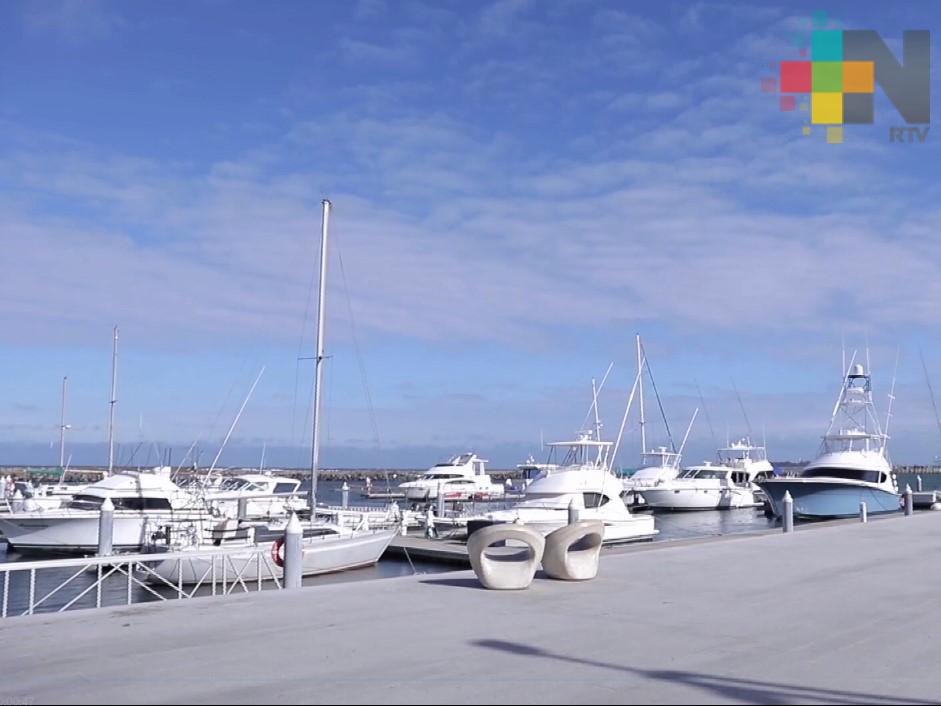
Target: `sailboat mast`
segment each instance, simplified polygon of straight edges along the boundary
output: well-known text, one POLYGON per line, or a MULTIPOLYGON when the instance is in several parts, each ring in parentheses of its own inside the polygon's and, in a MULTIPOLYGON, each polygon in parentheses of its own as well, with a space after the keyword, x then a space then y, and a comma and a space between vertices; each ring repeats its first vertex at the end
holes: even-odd
POLYGON ((60 460, 59 467, 64 470, 65 458, 65 432, 67 427, 65 422, 67 387, 68 378, 65 375, 62 382, 62 397, 61 404, 60 427, 60 460))
POLYGON ((322 202, 322 228, 320 258, 320 276, 318 306, 318 318, 316 344, 314 385, 313 396, 313 423, 311 457, 311 482, 309 494, 309 499, 312 519, 315 512, 316 493, 320 448, 321 394, 323 372, 324 352, 325 304, 327 267, 328 229, 331 202, 325 198, 322 202))
POLYGON ((118 334, 118 327, 114 325, 113 334, 112 371, 111 392, 109 416, 109 433, 108 431, 109 456, 108 471, 110 475, 113 472, 114 462, 114 419, 116 400, 116 381, 118 334))
POLYGON ((636 335, 637 356, 639 383, 638 389, 640 414, 641 454, 647 453, 645 425, 645 416, 643 392, 643 359, 641 342, 639 334, 636 335))

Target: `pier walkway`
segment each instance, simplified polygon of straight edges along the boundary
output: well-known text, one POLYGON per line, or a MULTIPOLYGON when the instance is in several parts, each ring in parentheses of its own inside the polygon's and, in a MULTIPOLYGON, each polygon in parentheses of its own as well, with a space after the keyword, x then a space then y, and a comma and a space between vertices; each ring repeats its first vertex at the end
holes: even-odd
POLYGON ((479 588, 471 571, 312 587, 290 592, 274 592, 10 619, 3 623, 4 660, 0 701, 7 703, 507 703, 935 703, 941 700, 941 645, 933 625, 941 584, 941 512, 855 523, 708 542, 652 545, 643 551, 603 556, 600 577, 588 583, 565 583, 538 578, 526 592, 490 592, 479 588))

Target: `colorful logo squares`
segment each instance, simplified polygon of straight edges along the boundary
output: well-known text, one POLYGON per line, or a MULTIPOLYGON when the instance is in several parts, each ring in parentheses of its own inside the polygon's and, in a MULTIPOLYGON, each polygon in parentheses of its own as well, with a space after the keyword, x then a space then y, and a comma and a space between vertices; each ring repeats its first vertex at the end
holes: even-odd
MULTIPOLYGON (((814 50, 812 61, 781 61, 779 79, 781 93, 811 93, 811 122, 815 124, 873 123, 874 63, 865 61, 819 61, 815 58, 821 54, 826 56, 835 44, 832 40, 829 45, 820 41, 818 50, 814 50)), ((842 53, 842 38, 838 44, 842 53)), ((782 111, 786 109, 782 102, 782 111)))

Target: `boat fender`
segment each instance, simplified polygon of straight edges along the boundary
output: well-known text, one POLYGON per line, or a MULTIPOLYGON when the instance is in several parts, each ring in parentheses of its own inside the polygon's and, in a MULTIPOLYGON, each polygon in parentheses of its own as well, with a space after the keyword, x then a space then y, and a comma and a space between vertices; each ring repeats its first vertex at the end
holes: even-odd
POLYGON ((284 538, 282 535, 271 545, 271 557, 274 564, 280 568, 283 568, 284 564, 283 558, 281 550, 284 543, 284 538))

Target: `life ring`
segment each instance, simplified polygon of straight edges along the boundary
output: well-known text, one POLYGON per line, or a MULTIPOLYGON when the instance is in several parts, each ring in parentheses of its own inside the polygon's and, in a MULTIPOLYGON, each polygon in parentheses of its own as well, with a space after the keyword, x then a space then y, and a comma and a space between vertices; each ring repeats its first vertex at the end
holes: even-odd
POLYGON ((281 550, 284 543, 284 538, 282 535, 271 545, 271 558, 276 566, 283 568, 284 562, 281 550))

